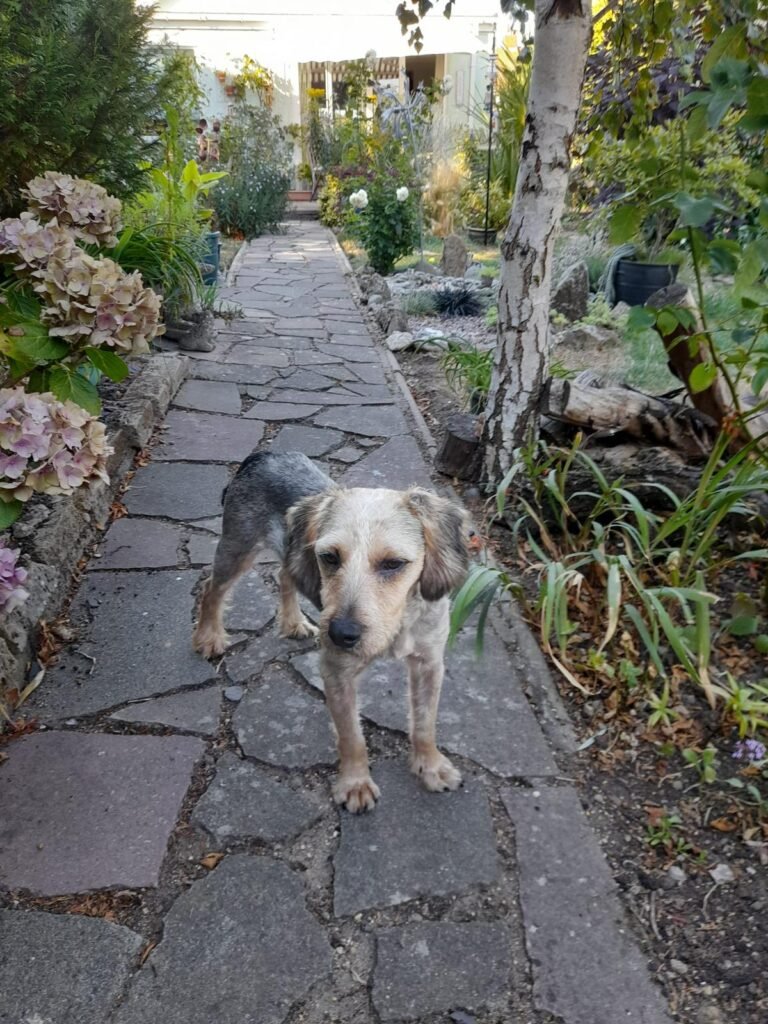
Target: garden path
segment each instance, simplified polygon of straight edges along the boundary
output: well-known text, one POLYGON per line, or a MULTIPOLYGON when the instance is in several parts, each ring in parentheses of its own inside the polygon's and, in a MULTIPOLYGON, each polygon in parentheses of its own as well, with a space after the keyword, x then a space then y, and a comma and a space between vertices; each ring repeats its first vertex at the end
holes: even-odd
POLYGON ((312 643, 277 638, 275 564, 264 560, 239 583, 227 622, 237 642, 217 666, 190 651, 194 595, 212 556, 220 526, 220 494, 235 465, 255 447, 305 451, 349 486, 431 484, 415 420, 384 349, 373 340, 355 303, 342 258, 329 232, 305 222, 251 243, 224 298, 242 305, 245 317, 222 325, 215 351, 192 358, 189 376, 124 500, 127 516, 115 520, 85 573, 71 610, 79 635, 29 704, 45 728, 12 742, 0 774, 0 1021, 16 1024, 370 1024, 381 1021, 470 1024, 620 1024, 662 1024, 670 1019, 621 910, 612 878, 573 787, 562 776, 540 722, 553 724, 538 678, 543 668, 522 630, 505 639, 492 627, 480 661, 468 634, 450 651, 439 729, 441 742, 465 771, 466 786, 455 794, 429 795, 407 771, 403 666, 384 662, 369 672, 361 702, 382 799, 374 814, 354 818, 334 808, 328 793, 335 755, 312 643))

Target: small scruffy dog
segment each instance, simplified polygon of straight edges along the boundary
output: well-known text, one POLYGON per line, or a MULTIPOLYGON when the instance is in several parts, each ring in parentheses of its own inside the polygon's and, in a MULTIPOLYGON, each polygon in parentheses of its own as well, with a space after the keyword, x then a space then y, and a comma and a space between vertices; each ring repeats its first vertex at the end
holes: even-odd
POLYGON ((363 488, 342 489, 300 453, 259 452, 245 459, 225 493, 222 535, 216 551, 211 577, 205 584, 193 644, 206 658, 223 654, 228 642, 222 619, 225 596, 237 578, 249 569, 258 550, 269 547, 281 556, 279 626, 282 636, 301 638, 319 634, 325 695, 337 735, 340 770, 332 795, 353 814, 373 808, 380 792, 370 775, 367 752, 357 710, 357 680, 371 661, 384 655, 405 660, 409 671, 411 768, 431 791, 455 790, 461 783, 460 773, 435 745, 435 725, 444 669, 443 656, 449 631, 449 592, 462 583, 468 570, 470 530, 467 513, 457 504, 417 487, 406 492, 363 488), (304 617, 299 605, 299 592, 321 609, 318 629, 304 617))

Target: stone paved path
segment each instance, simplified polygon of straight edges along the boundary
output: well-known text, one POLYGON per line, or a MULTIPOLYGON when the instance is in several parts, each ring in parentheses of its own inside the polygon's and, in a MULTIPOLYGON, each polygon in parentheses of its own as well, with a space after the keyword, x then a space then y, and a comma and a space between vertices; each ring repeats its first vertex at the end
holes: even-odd
POLYGON ((190 652, 194 596, 217 542, 221 491, 238 461, 256 447, 306 451, 342 483, 399 487, 431 481, 407 404, 355 304, 335 244, 323 229, 308 223, 251 244, 226 298, 243 306, 244 318, 223 324, 215 352, 197 356, 154 445, 150 464, 138 471, 125 499, 128 516, 113 523, 71 607, 80 640, 64 653, 28 706, 47 728, 12 742, 0 770, 0 1023, 11 1024, 361 1024, 404 1021, 426 1024, 663 1024, 670 1019, 622 914, 613 881, 573 788, 568 785, 525 693, 539 692, 539 663, 491 632, 481 661, 467 635, 450 654, 438 735, 465 771, 466 787, 456 794, 428 795, 407 772, 403 666, 383 662, 370 670, 361 701, 382 800, 374 814, 356 819, 338 811, 328 797, 335 755, 312 643, 280 640, 275 633, 276 566, 265 559, 241 581, 227 620, 237 641, 217 667, 190 652))

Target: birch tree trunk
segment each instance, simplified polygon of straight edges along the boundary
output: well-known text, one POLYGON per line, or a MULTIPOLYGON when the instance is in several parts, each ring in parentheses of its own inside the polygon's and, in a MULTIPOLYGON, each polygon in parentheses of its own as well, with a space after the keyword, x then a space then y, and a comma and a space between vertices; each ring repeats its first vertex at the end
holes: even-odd
POLYGON ((564 207, 570 164, 570 148, 575 128, 591 34, 591 0, 536 0, 533 66, 520 165, 511 217, 501 248, 502 258, 498 313, 498 338, 484 428, 485 470, 489 481, 498 480, 510 465, 513 449, 523 443, 531 430, 537 432, 539 396, 548 374, 548 316, 554 241, 564 207))

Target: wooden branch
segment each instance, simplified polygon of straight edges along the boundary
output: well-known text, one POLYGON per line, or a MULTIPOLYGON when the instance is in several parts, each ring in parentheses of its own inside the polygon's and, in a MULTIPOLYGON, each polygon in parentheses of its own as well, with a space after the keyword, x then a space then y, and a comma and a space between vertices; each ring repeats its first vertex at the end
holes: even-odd
POLYGON ((697 411, 666 399, 656 398, 628 389, 583 387, 573 381, 550 378, 543 391, 541 413, 552 418, 604 436, 626 435, 651 444, 672 448, 689 458, 705 458, 711 448, 716 432, 716 425, 712 420, 697 411))

